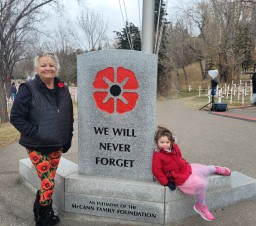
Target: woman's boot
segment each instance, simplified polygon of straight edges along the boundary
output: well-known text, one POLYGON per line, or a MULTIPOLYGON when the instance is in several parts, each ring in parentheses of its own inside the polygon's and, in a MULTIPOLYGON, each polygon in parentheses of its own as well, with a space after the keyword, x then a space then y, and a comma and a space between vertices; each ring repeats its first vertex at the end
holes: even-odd
POLYGON ((39 220, 39 204, 40 196, 39 192, 41 191, 38 190, 36 194, 36 199, 35 199, 33 211, 34 215, 34 219, 37 223, 39 220))
POLYGON ((52 226, 58 224, 60 222, 60 218, 58 216, 54 215, 54 212, 52 206, 52 202, 50 205, 44 206, 43 206, 39 204, 39 220, 40 221, 36 222, 36 226, 52 226))

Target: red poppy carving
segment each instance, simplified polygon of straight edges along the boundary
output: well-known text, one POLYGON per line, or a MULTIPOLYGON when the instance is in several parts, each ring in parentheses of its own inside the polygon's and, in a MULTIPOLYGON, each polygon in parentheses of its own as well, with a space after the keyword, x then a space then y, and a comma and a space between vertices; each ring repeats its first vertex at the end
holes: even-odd
POLYGON ((96 76, 95 80, 93 84, 94 89, 96 90, 93 95, 95 101, 98 108, 106 112, 111 114, 116 112, 122 114, 130 111, 134 109, 137 101, 139 97, 138 93, 136 91, 139 86, 135 74, 130 70, 126 69, 122 67, 118 67, 115 75, 114 67, 110 67, 105 69, 98 72, 96 76))

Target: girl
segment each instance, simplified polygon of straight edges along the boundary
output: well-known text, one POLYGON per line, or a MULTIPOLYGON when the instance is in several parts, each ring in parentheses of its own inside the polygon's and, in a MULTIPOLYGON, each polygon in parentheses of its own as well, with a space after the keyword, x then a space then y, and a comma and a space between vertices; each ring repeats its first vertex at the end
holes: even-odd
POLYGON ((152 170, 153 174, 160 184, 167 186, 172 190, 176 190, 176 186, 184 193, 190 195, 196 195, 196 203, 194 206, 194 210, 202 216, 205 220, 210 221, 214 221, 214 216, 208 209, 205 202, 206 195, 207 177, 212 174, 217 174, 225 176, 231 176, 231 170, 225 167, 215 166, 207 166, 199 164, 189 164, 186 160, 182 158, 181 152, 177 144, 175 144, 175 139, 171 132, 166 128, 158 126, 158 129, 155 134, 155 142, 158 148, 158 151, 155 151, 153 155, 152 170))

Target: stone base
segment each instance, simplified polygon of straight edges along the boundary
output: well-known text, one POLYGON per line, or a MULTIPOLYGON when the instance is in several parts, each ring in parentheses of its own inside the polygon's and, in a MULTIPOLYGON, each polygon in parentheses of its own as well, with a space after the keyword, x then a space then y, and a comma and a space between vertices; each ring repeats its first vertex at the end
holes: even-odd
MULTIPOLYGON (((64 211, 65 209, 65 178, 71 174, 77 172, 78 170, 78 165, 62 157, 55 177, 55 188, 53 197, 53 201, 54 205, 59 209, 57 210, 64 211)), ((28 158, 24 159, 19 160, 19 172, 25 185, 29 187, 35 194, 38 189, 39 189, 41 185, 35 169, 31 162, 32 161, 28 158)))
MULTIPOLYGON (((158 224, 167 224, 196 214, 193 208, 195 201, 195 197, 184 195, 178 190, 172 191, 156 182, 147 182, 112 178, 87 176, 78 174, 78 165, 62 157, 56 176, 56 185, 53 199, 59 210, 70 214, 75 212, 74 217, 78 214, 82 214, 121 219, 158 224)), ((207 203, 210 209, 215 209, 224 207, 256 196, 256 180, 238 172, 232 172, 232 177, 225 177, 214 175, 209 178, 209 186, 207 192, 207 203)), ((20 173, 25 184, 35 191, 40 187, 40 183, 34 168, 29 159, 21 159, 19 165, 20 173)))

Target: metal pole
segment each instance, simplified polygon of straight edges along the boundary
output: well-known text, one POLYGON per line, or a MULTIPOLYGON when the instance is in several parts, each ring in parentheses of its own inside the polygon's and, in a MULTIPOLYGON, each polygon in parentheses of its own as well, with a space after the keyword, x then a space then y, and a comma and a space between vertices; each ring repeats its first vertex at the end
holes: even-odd
POLYGON ((150 53, 153 53, 154 32, 154 14, 155 0, 143 0, 143 7, 142 26, 142 51, 150 53))

